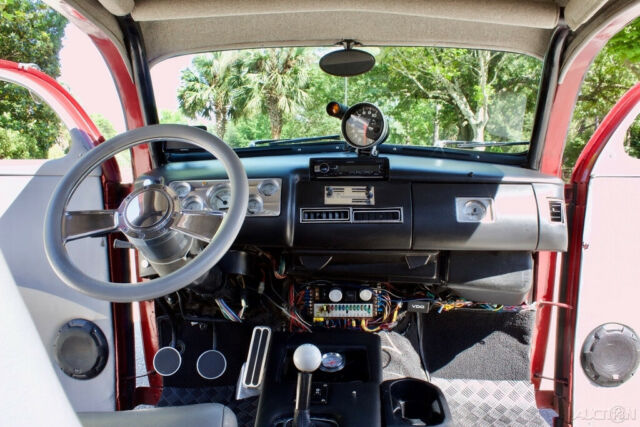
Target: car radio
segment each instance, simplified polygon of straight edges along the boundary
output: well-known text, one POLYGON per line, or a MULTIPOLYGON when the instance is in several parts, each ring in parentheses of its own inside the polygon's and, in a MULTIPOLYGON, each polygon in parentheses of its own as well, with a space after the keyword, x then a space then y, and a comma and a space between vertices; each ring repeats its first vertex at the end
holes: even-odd
POLYGON ((312 179, 366 179, 379 180, 388 178, 389 164, 389 159, 385 157, 361 157, 357 158, 310 158, 310 174, 312 179))

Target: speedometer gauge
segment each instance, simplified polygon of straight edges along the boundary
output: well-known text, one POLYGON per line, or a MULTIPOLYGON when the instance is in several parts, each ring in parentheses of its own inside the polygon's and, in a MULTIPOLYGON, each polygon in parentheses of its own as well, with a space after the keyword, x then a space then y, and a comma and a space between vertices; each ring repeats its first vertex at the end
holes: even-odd
POLYGON ((368 103, 359 103, 349 108, 345 113, 342 122, 342 131, 346 141, 352 146, 357 149, 363 149, 372 147, 383 142, 388 137, 388 123, 379 108, 372 104, 368 103))

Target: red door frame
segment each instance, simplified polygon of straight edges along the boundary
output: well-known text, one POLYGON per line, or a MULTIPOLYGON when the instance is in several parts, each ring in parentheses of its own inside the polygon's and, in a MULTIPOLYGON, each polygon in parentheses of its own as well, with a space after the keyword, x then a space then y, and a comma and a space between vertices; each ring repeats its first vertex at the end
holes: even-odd
MULTIPOLYGON (((116 358, 116 410, 130 409, 141 403, 155 404, 159 398, 162 390, 162 378, 152 373, 148 376, 150 387, 135 388, 136 379, 130 374, 135 372, 135 361, 132 357, 135 347, 133 338, 132 305, 127 303, 113 303, 112 308, 114 323, 114 342, 116 358)), ((101 54, 111 74, 122 105, 127 129, 131 130, 145 125, 137 89, 130 73, 127 56, 122 54, 116 45, 103 30, 88 19, 78 10, 61 0, 57 4, 57 8, 67 19, 85 32, 91 39, 101 54)), ((147 370, 151 370, 153 357, 158 347, 157 334, 155 330, 155 313, 152 301, 139 303, 140 311, 143 343, 145 350, 145 361, 147 370)), ((109 250, 111 280, 126 282, 130 281, 131 262, 125 251, 116 251, 110 241, 109 250)), ((151 169, 151 161, 147 145, 142 144, 131 149, 132 165, 134 178, 151 169)), ((117 184, 104 183, 105 202, 117 206, 130 188, 123 187, 118 179, 117 184)))

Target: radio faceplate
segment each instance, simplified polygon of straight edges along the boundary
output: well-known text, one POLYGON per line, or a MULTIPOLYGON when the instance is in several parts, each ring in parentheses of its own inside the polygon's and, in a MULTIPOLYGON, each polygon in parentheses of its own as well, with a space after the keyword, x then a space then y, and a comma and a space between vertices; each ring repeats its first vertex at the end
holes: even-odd
POLYGON ((389 164, 388 158, 384 157, 359 157, 357 158, 314 158, 310 159, 310 175, 311 179, 328 179, 332 178, 368 180, 383 180, 388 178, 389 164))

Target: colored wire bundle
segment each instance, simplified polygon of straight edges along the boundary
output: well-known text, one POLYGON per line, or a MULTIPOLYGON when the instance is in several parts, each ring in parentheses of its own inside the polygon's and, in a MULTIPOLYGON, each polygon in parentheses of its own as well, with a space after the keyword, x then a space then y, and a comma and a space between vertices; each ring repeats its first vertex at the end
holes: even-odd
POLYGON ((230 320, 234 322, 242 322, 242 320, 226 303, 222 298, 216 298, 215 301, 219 308, 223 316, 224 317, 228 320, 230 320))

